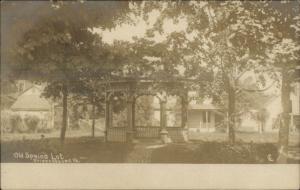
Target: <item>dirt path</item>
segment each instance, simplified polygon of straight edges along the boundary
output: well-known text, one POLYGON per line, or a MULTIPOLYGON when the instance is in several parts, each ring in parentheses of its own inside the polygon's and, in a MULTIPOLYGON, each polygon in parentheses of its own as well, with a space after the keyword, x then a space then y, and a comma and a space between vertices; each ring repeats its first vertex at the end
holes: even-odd
POLYGON ((159 143, 148 143, 146 144, 138 143, 134 146, 133 151, 132 151, 128 154, 125 160, 125 162, 132 163, 151 163, 151 157, 153 150, 154 150, 161 147, 166 146, 159 143))

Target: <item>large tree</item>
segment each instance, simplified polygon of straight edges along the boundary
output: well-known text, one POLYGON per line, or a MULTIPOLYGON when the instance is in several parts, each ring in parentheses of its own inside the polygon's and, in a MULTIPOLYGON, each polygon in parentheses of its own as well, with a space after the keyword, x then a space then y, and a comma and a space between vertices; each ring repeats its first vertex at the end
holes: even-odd
POLYGON ((26 79, 41 82, 45 82, 47 85, 45 89, 44 96, 62 99, 63 112, 63 116, 61 132, 61 142, 64 142, 65 135, 67 124, 67 103, 69 94, 78 92, 78 86, 82 86, 82 79, 86 77, 90 78, 95 76, 83 76, 91 73, 87 71, 89 70, 102 68, 104 73, 108 62, 113 62, 117 58, 102 43, 101 38, 97 35, 91 32, 91 27, 113 27, 118 15, 126 10, 128 3, 104 2, 97 4, 94 2, 60 2, 53 7, 50 3, 50 13, 44 16, 33 24, 21 37, 15 50, 15 60, 9 63, 9 68, 14 77, 26 79), (111 9, 120 10, 113 15, 111 9))
POLYGON ((236 107, 237 97, 242 91, 253 92, 262 91, 264 86, 268 88, 263 70, 267 67, 266 59, 268 50, 274 46, 272 26, 274 22, 272 17, 269 15, 272 10, 267 4, 255 2, 239 2, 235 1, 221 2, 147 2, 141 5, 145 15, 154 10, 159 10, 159 16, 149 33, 155 37, 156 34, 166 35, 169 40, 165 41, 161 52, 165 52, 162 60, 170 60, 165 62, 161 61, 164 67, 176 68, 183 66, 184 76, 198 82, 202 93, 217 100, 227 96, 227 103, 226 107, 229 115, 229 141, 234 143, 235 139, 235 134, 234 130, 237 113, 236 107), (255 88, 245 89, 240 80, 249 73, 255 75, 257 79, 257 85, 255 88), (182 32, 171 33, 169 34, 165 32, 165 28, 166 22, 172 22, 176 24, 186 25, 182 32))
POLYGON ((289 136, 290 114, 292 105, 290 103, 290 95, 292 91, 292 84, 299 73, 296 73, 296 67, 299 66, 300 52, 300 45, 299 41, 300 33, 300 24, 299 9, 300 5, 299 1, 288 1, 286 2, 276 2, 270 3, 274 10, 271 15, 275 18, 273 24, 273 32, 274 36, 273 40, 274 45, 267 53, 268 57, 266 61, 269 65, 268 73, 276 73, 276 78, 280 83, 281 98, 282 112, 280 116, 279 143, 280 148, 285 152, 287 148, 289 143, 289 136))

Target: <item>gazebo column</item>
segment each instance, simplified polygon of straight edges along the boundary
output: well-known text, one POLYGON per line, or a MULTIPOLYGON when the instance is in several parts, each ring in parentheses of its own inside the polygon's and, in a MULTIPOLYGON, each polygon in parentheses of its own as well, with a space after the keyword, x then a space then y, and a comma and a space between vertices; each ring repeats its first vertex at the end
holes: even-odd
POLYGON ((134 98, 133 100, 132 109, 132 126, 133 130, 132 130, 134 135, 132 136, 136 137, 136 133, 135 120, 135 106, 136 102, 134 98))
POLYGON ((161 138, 164 143, 168 142, 168 132, 166 127, 167 123, 166 106, 166 100, 161 100, 160 103, 160 121, 161 133, 160 131, 161 138))
POLYGON ((127 123, 126 138, 127 142, 131 142, 133 141, 134 133, 134 99, 132 94, 130 93, 129 92, 127 99, 127 123))
POLYGON ((208 110, 205 110, 205 119, 206 123, 205 121, 205 126, 207 130, 208 131, 209 131, 209 127, 208 114, 208 110))
MULTIPOLYGON (((108 137, 108 131, 110 127, 111 123, 110 120, 111 122, 111 118, 110 103, 108 99, 107 100, 106 98, 105 105, 105 141, 108 141, 107 135, 108 137)), ((107 98, 107 94, 106 97, 107 98)))
POLYGON ((112 127, 113 127, 113 104, 110 102, 108 102, 108 129, 112 127))

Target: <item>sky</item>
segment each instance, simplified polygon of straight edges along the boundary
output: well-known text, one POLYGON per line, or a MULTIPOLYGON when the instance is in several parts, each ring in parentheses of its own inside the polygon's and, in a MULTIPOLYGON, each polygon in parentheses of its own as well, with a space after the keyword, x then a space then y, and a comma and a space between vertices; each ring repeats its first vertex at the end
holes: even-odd
MULTIPOLYGON (((140 18, 139 18, 132 15, 129 17, 134 20, 134 24, 125 24, 119 25, 115 28, 111 30, 108 29, 104 30, 100 28, 94 28, 92 31, 102 36, 103 41, 110 44, 115 40, 120 40, 133 42, 133 37, 144 37, 147 30, 151 28, 157 19, 159 15, 159 11, 152 11, 149 15, 149 19, 147 22, 140 18)), ((160 42, 166 39, 167 34, 169 34, 176 31, 177 32, 184 31, 187 26, 187 22, 185 20, 181 19, 178 24, 174 24, 170 19, 165 21, 163 25, 164 35, 159 35, 161 34, 156 33, 154 40, 157 42, 160 42)))

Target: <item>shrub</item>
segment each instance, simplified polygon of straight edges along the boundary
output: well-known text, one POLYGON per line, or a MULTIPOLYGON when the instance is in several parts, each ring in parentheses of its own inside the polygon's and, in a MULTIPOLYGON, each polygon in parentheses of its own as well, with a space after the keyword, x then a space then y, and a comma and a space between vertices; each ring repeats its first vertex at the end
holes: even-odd
POLYGON ((4 133, 8 133, 12 131, 12 126, 10 120, 10 113, 6 111, 1 111, 1 132, 4 133))
POLYGON ((26 126, 23 123, 22 117, 19 114, 15 113, 10 115, 11 133, 12 132, 19 132, 23 133, 21 132, 26 132, 27 130, 26 126))
POLYGON ((276 145, 271 143, 262 143, 264 144, 260 144, 252 145, 252 154, 256 161, 263 163, 275 163, 277 160, 279 156, 279 153, 276 145))
POLYGON ((40 121, 40 118, 38 116, 32 115, 26 115, 24 119, 26 125, 28 129, 28 132, 35 132, 40 121))
POLYGON ((51 132, 52 129, 48 126, 48 122, 47 118, 43 118, 45 119, 41 119, 37 128, 37 132, 42 133, 47 133, 51 132))

